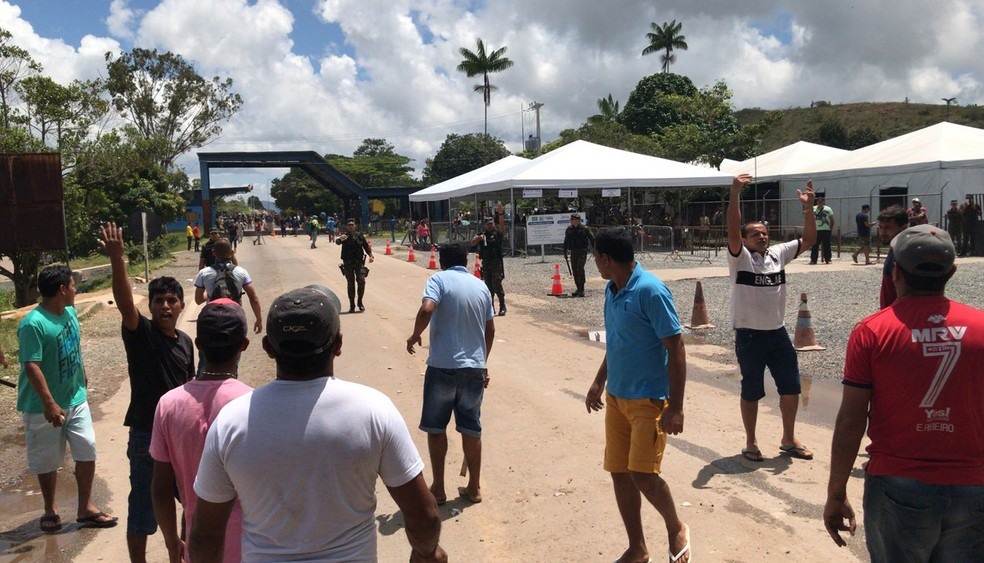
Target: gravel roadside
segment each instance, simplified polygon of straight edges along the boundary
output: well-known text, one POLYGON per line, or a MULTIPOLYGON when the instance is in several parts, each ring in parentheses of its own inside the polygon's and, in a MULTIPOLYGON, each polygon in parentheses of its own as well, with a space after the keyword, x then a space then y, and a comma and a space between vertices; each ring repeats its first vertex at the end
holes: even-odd
MULTIPOLYGON (((800 293, 806 293, 817 340, 826 350, 798 354, 801 374, 818 379, 841 379, 848 336, 856 323, 877 311, 882 268, 881 264, 866 266, 853 265, 849 253, 834 257, 834 263, 845 267, 811 266, 806 273, 789 273, 787 284, 786 326, 792 336, 796 323, 800 293)), ((682 277, 680 270, 688 270, 686 279, 665 281, 672 293, 682 324, 689 324, 693 308, 696 280, 700 278, 710 322, 718 328, 698 331, 688 331, 696 342, 715 345, 725 349, 706 358, 727 365, 735 365, 733 332, 728 329, 731 297, 729 277, 703 277, 727 268, 726 249, 721 249, 716 256, 711 252, 709 264, 698 256, 683 254, 675 258, 665 254, 644 254, 637 257, 644 267, 658 275, 667 270, 674 270, 672 278, 682 277)), ((555 264, 559 263, 565 292, 573 291, 573 280, 566 270, 563 254, 549 255, 545 257, 505 257, 505 287, 507 308, 510 303, 510 294, 521 294, 545 299, 550 304, 536 314, 545 321, 573 325, 573 331, 595 330, 603 328, 604 281, 589 256, 586 266, 586 298, 548 298, 555 264)), ((947 286, 947 297, 979 308, 984 308, 984 260, 973 258, 957 260, 958 271, 947 286)), ((427 267, 429 254, 417 253, 417 266, 427 267)), ((405 259, 406 249, 396 249, 396 259, 405 259)), ((797 258, 796 263, 806 265, 809 255, 797 258)), ((385 240, 381 239, 373 244, 381 244, 385 247, 385 240)), ((473 267, 473 258, 469 259, 469 269, 473 267)))

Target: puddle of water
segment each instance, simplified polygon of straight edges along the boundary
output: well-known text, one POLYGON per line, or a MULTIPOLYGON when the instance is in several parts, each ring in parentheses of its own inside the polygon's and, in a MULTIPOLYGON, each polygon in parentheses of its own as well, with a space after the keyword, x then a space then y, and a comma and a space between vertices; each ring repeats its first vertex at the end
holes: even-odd
POLYGON ((41 533, 39 519, 43 514, 43 501, 36 476, 27 474, 20 482, 0 490, 0 555, 0 559, 8 561, 44 561, 48 562, 69 561, 70 548, 78 541, 78 535, 74 533, 80 527, 75 521, 77 505, 77 489, 73 471, 61 469, 57 473, 56 504, 61 515, 63 527, 56 534, 41 533))

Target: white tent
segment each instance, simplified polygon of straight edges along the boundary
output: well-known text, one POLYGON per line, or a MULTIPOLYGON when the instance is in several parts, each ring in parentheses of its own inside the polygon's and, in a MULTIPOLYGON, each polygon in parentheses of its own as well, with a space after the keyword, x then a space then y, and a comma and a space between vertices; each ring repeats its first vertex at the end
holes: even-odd
POLYGON ((506 169, 489 177, 471 183, 470 188, 482 192, 496 191, 515 188, 595 188, 650 187, 662 188, 731 185, 731 175, 716 170, 602 146, 579 140, 545 154, 518 167, 506 169))
POLYGON ((520 165, 531 162, 530 160, 512 155, 511 155, 487 165, 413 193, 409 197, 411 202, 440 201, 472 194, 476 192, 468 189, 470 185, 501 172, 510 170, 520 165))
MULTIPOLYGON (((864 203, 870 204, 874 215, 889 204, 897 202, 909 205, 913 197, 919 197, 926 208, 931 223, 942 224, 941 210, 947 209, 950 200, 963 201, 966 193, 980 193, 984 184, 984 130, 950 123, 944 122, 831 158, 782 177, 783 194, 802 186, 808 178, 813 180, 815 190, 827 192, 828 204, 840 201, 840 207, 834 209, 835 217, 845 233, 854 231, 853 217, 864 203)), ((798 214, 794 206, 789 211, 798 214)))
POLYGON ((773 182, 779 180, 782 176, 796 173, 813 167, 820 163, 848 153, 849 151, 802 141, 800 141, 749 159, 739 162, 725 160, 721 165, 721 170, 732 175, 745 174, 753 175, 756 182, 773 182))

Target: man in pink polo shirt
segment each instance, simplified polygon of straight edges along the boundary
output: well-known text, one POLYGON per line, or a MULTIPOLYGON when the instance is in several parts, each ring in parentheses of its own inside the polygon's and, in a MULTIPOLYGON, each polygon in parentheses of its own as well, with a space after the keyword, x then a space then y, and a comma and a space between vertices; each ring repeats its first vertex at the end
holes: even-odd
MULTIPOLYGON (((150 452, 154 460, 152 491, 154 511, 172 562, 187 560, 184 538, 177 525, 173 485, 176 481, 184 512, 184 530, 189 530, 198 500, 193 487, 203 450, 208 429, 221 409, 230 401, 249 392, 252 388, 238 380, 237 368, 240 355, 248 346, 246 317, 242 307, 230 299, 221 297, 208 303, 198 316, 196 345, 203 352, 204 368, 197 378, 167 393, 160 399, 155 414, 150 452)), ((225 562, 241 561, 242 512, 237 503, 231 514, 226 530, 225 562)))

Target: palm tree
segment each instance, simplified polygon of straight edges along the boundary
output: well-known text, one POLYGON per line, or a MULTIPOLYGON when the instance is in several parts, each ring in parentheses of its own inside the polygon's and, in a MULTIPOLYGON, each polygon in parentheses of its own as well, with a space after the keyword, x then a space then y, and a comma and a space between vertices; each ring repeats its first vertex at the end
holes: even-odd
POLYGON ((474 91, 483 93, 485 109, 485 132, 487 135, 487 115, 491 97, 491 91, 498 89, 489 83, 489 74, 499 72, 509 68, 515 63, 504 55, 508 47, 504 47, 486 54, 486 49, 482 40, 478 37, 476 53, 466 48, 460 48, 459 53, 464 58, 457 67, 457 71, 464 72, 469 78, 478 75, 483 75, 483 83, 474 86, 474 91))
POLYGON ((652 32, 645 34, 650 43, 642 52, 643 56, 665 50, 665 53, 661 56, 662 68, 662 72, 667 73, 671 63, 675 62, 675 57, 672 53, 673 49, 687 50, 688 46, 685 40, 685 36, 680 34, 682 24, 674 20, 668 23, 664 22, 661 26, 652 21, 651 26, 652 32))
POLYGON ((610 93, 607 98, 600 98, 596 101, 600 113, 588 118, 588 123, 612 123, 616 121, 619 113, 619 101, 614 99, 610 93))

